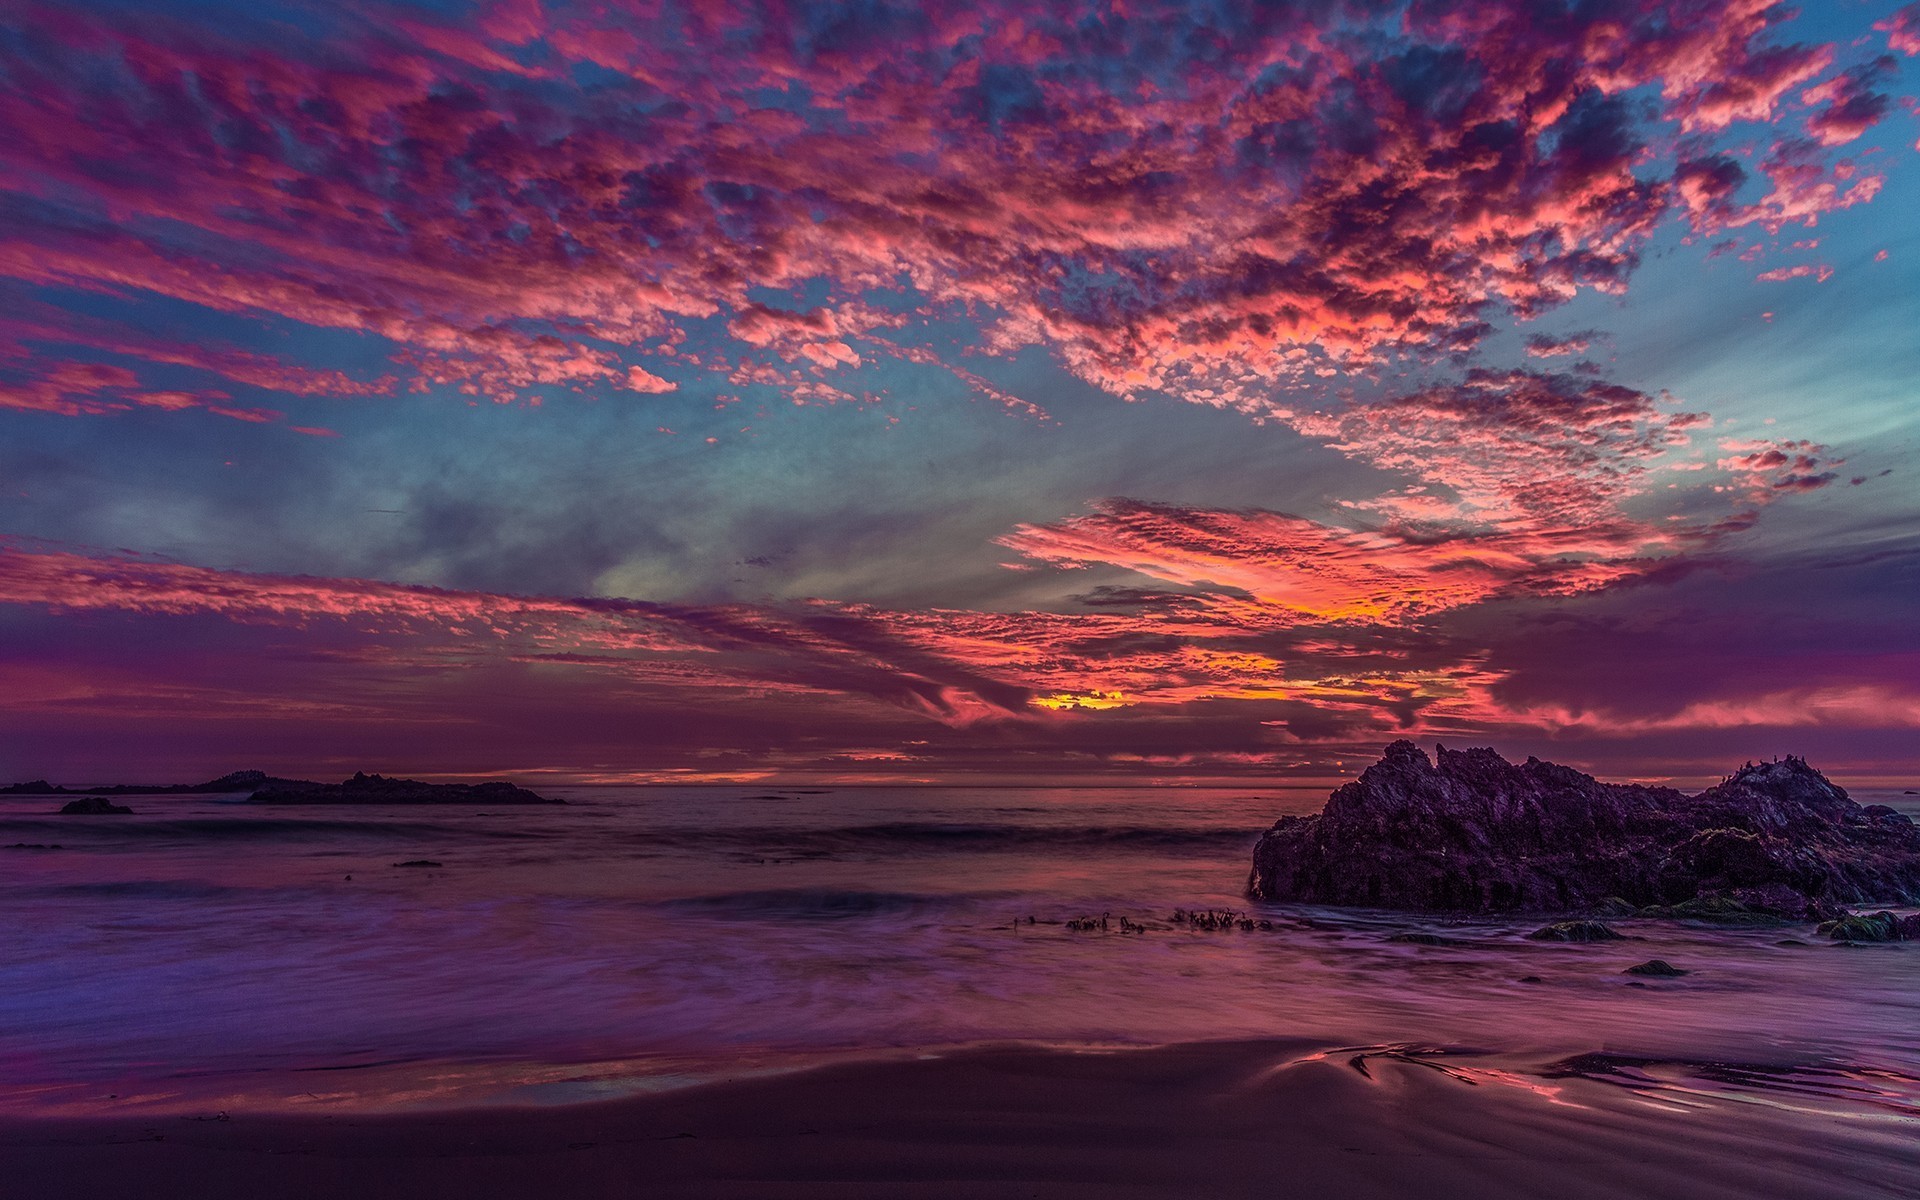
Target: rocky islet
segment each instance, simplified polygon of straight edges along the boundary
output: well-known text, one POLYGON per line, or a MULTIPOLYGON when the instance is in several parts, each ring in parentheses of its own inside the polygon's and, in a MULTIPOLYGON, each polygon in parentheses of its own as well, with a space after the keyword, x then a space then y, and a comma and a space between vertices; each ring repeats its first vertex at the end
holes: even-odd
MULTIPOLYGON (((1440 750, 1432 760, 1411 741, 1398 741, 1356 780, 1334 791, 1319 815, 1281 817, 1255 847, 1248 892, 1259 899, 1422 912, 1670 916, 1740 924, 1774 919, 1845 921, 1848 906, 1920 902, 1920 827, 1890 807, 1860 805, 1800 758, 1745 765, 1715 786, 1692 796, 1672 788, 1603 783, 1577 770, 1532 758, 1513 764, 1490 749, 1440 750)), ((1919 921, 1892 919, 1893 938, 1919 921)))

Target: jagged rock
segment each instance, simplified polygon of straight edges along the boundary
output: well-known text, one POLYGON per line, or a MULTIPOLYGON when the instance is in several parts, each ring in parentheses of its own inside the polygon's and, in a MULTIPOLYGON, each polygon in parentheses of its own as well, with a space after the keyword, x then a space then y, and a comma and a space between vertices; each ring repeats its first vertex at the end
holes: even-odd
POLYGON ((1534 940, 1582 943, 1621 940, 1623 936, 1605 924, 1597 921, 1576 920, 1553 923, 1526 936, 1534 940))
POLYGON ((1624 969, 1623 973, 1639 976, 1667 978, 1676 978, 1689 974, 1686 970, 1674 967, 1663 959, 1654 959, 1624 969))
POLYGON ((509 783, 497 781, 478 784, 435 784, 412 780, 387 778, 377 774, 358 773, 339 784, 277 782, 254 793, 249 804, 561 804, 565 801, 549 799, 509 783))
POLYGON ((1920 830, 1905 816, 1884 806, 1862 807, 1799 758, 1745 766, 1714 787, 1692 797, 1672 788, 1602 783, 1579 771, 1534 759, 1514 765, 1487 748, 1440 752, 1433 760, 1411 742, 1399 741, 1357 779, 1333 792, 1320 815, 1280 818, 1254 850, 1249 892, 1257 898, 1420 911, 1617 913, 1620 903, 1701 919, 1834 919, 1851 903, 1920 902, 1920 830))
POLYGON ((134 811, 128 807, 115 804, 103 797, 88 797, 67 802, 59 811, 61 815, 131 815, 134 811))
POLYGON ((423 859, 417 859, 398 862, 391 865, 400 868, 439 868, 443 866, 441 862, 423 859))

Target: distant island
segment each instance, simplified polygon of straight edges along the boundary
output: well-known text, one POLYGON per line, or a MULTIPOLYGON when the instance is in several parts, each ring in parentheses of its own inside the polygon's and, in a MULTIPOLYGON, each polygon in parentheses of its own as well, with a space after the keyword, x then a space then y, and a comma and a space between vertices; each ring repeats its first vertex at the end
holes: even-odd
POLYGON ((1861 806, 1799 757, 1746 766, 1696 796, 1671 788, 1603 783, 1577 770, 1531 758, 1516 766, 1488 748, 1437 751, 1437 762, 1405 740, 1396 742, 1355 781, 1333 791, 1320 815, 1281 817, 1255 847, 1248 893, 1261 899, 1432 912, 1585 912, 1607 915, 1753 915, 1820 920, 1844 918, 1847 904, 1920 903, 1920 829, 1906 816, 1883 805, 1861 806))
POLYGON ((529 805, 564 804, 564 800, 545 798, 531 791, 500 780, 474 784, 435 784, 359 772, 339 784, 324 784, 301 781, 277 781, 254 792, 248 803, 267 804, 504 804, 529 805))
MULTIPOLYGON (((359 772, 338 784, 274 777, 260 771, 241 770, 198 784, 153 785, 119 784, 88 788, 67 788, 42 779, 0 787, 0 795, 103 796, 208 794, 250 792, 249 804, 415 804, 558 805, 566 801, 544 796, 501 780, 472 784, 439 784, 359 772)), ((64 812, 125 812, 129 810, 68 805, 64 812)))
POLYGON ((0 787, 0 795, 151 795, 228 793, 256 790, 265 786, 280 785, 311 786, 302 781, 281 779, 256 770, 240 770, 203 783, 162 785, 118 784, 81 788, 69 788, 41 779, 0 787))

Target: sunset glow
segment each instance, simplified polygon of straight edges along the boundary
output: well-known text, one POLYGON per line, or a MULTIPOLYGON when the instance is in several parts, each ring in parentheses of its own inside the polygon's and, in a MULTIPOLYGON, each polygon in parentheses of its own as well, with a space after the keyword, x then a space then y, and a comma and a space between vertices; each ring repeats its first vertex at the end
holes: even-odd
POLYGON ((0 26, 0 744, 11 777, 198 779, 239 766, 621 779, 1317 778, 1399 736, 1469 739, 1625 774, 1685 777, 1790 749, 1843 776, 1890 777, 1915 763, 1920 691, 1920 493, 1911 480, 1920 369, 1920 128, 1913 93, 1920 6, 1861 2, 1789 9, 1758 0, 1167 5, 674 5, 498 0, 378 4, 26 3, 0 26))

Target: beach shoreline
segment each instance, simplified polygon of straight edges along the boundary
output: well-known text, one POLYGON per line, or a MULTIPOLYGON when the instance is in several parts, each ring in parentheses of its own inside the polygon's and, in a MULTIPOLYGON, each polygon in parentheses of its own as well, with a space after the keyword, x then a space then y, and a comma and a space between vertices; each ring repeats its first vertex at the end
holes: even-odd
POLYGON ((835 1196, 1391 1196, 1894 1197, 1911 1193, 1920 1114, 1865 1087, 1808 1088, 1787 1079, 1728 1087, 1636 1059, 1617 1075, 1545 1071, 1510 1055, 1415 1047, 1333 1047, 1303 1040, 1196 1042, 1116 1052, 999 1044, 907 1058, 895 1054, 594 1102, 413 1112, 144 1114, 0 1118, 0 1174, 20 1197, 360 1197, 835 1196))

